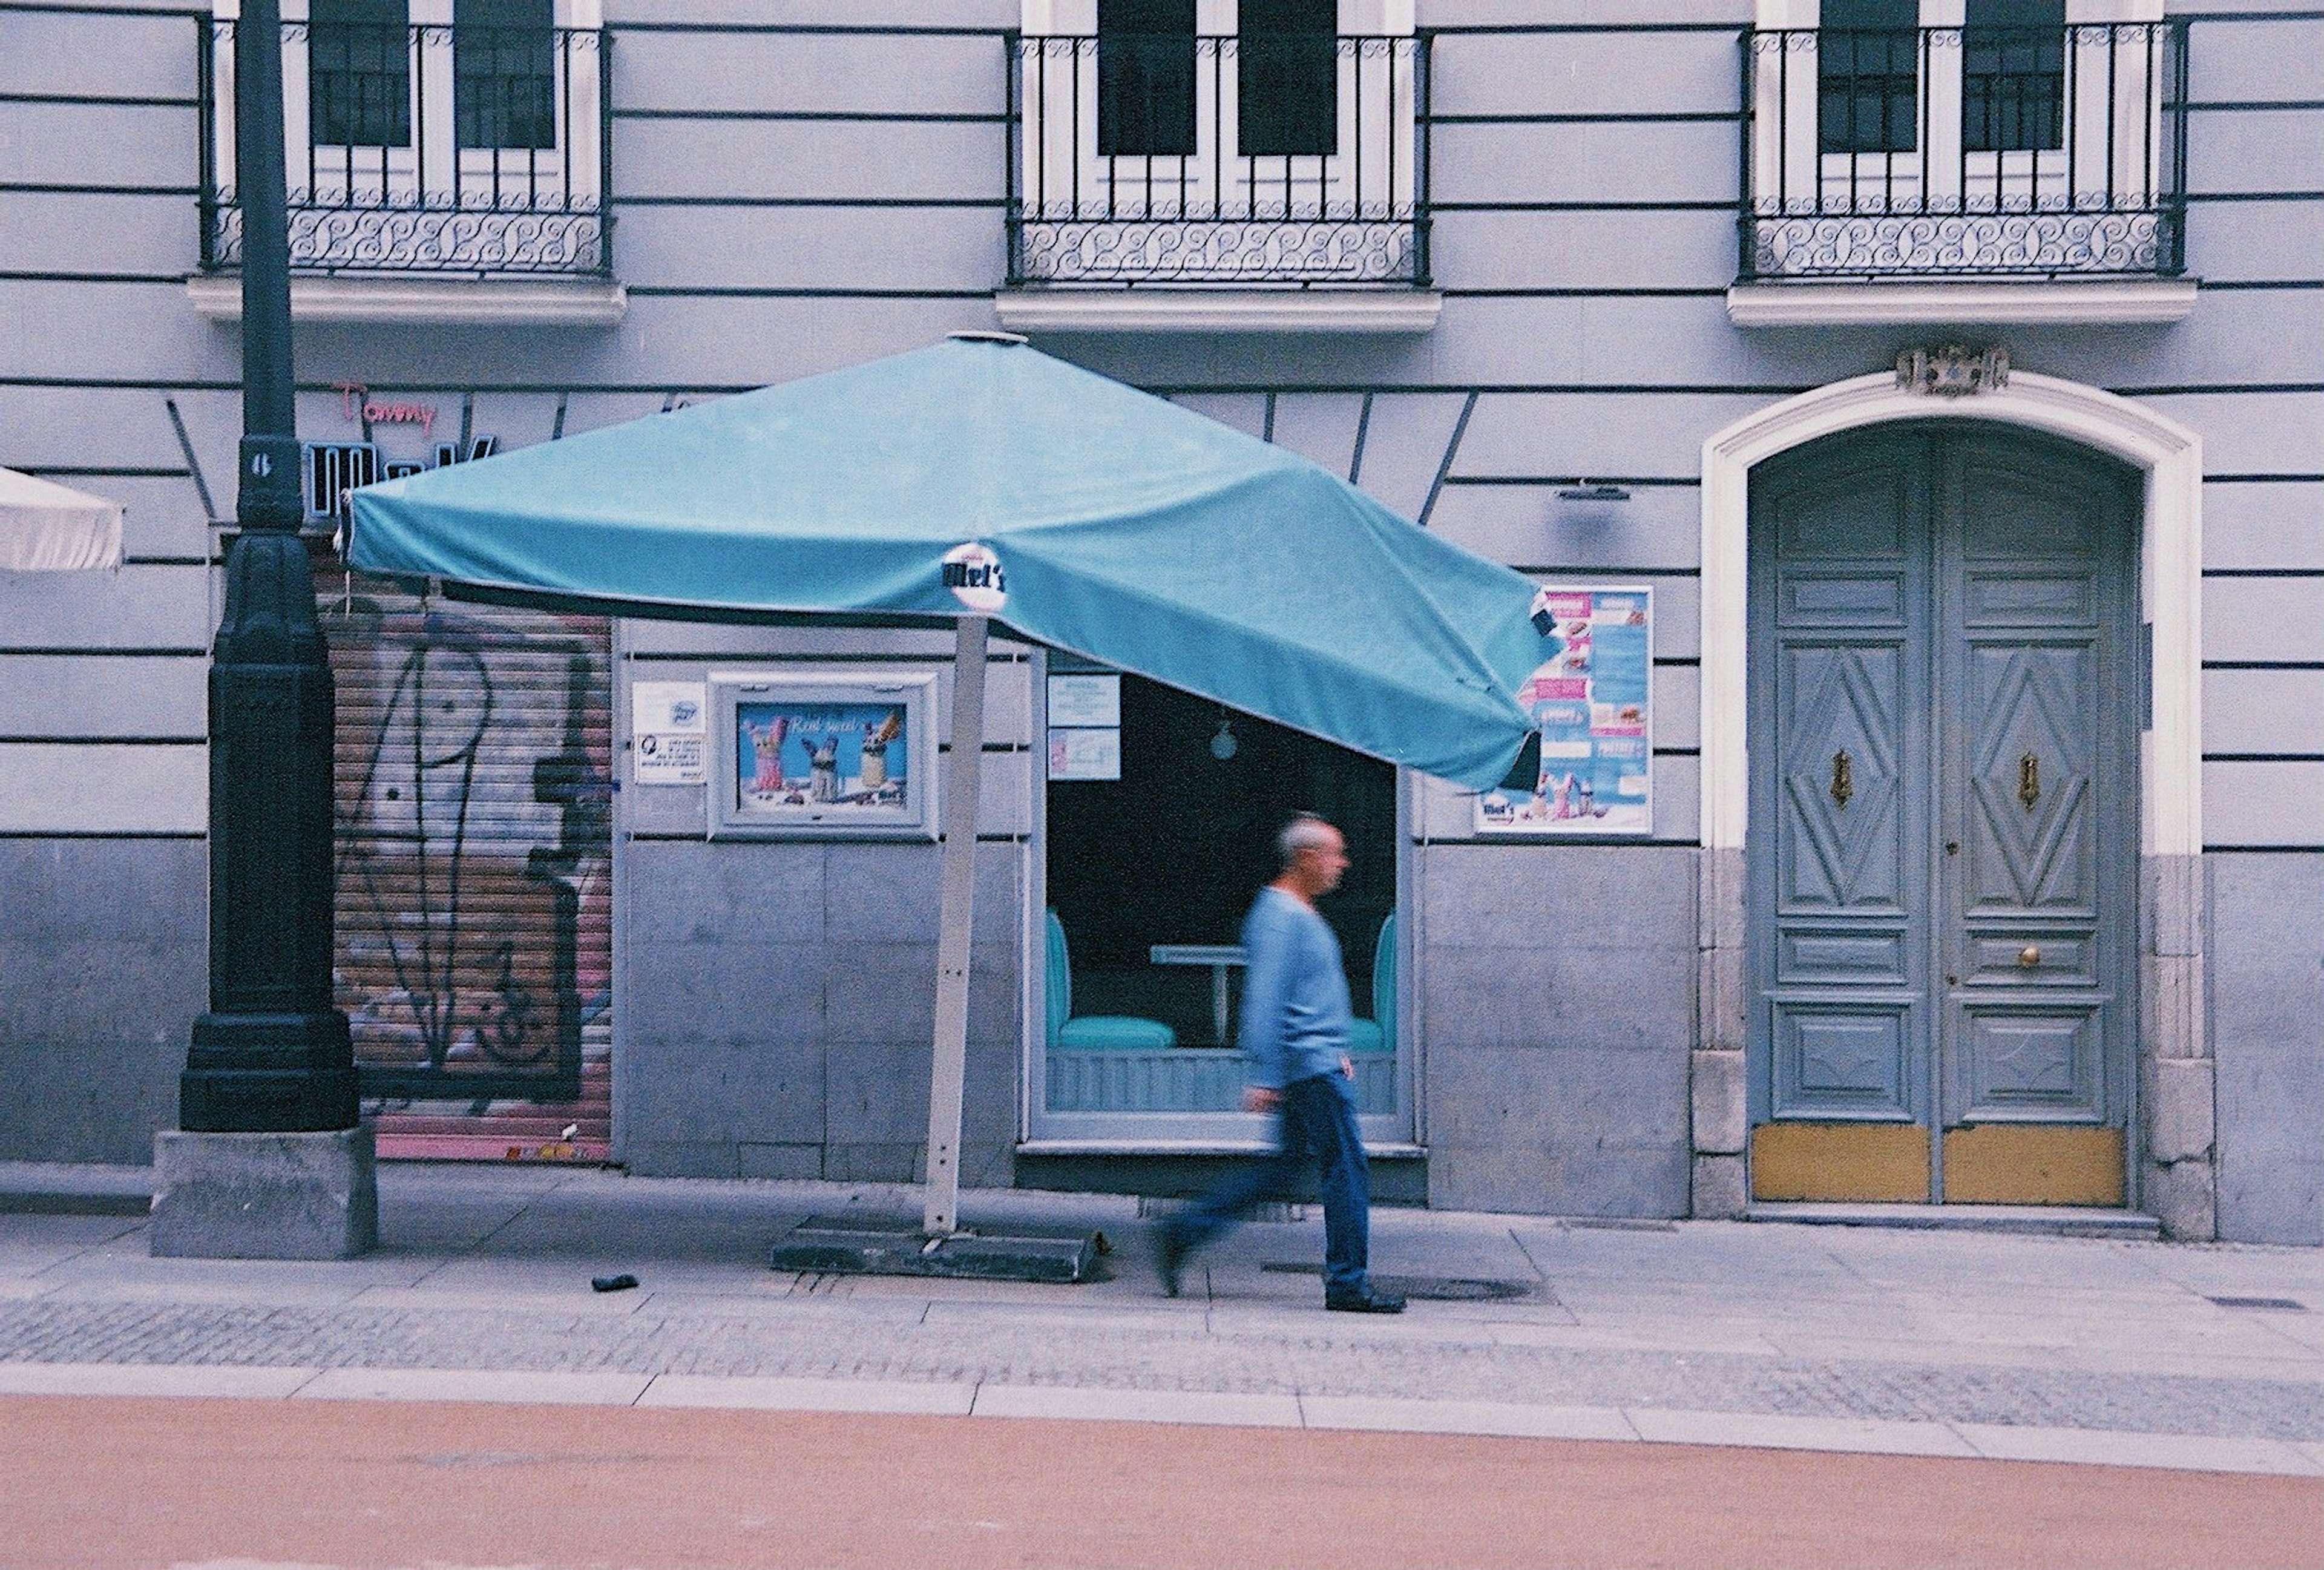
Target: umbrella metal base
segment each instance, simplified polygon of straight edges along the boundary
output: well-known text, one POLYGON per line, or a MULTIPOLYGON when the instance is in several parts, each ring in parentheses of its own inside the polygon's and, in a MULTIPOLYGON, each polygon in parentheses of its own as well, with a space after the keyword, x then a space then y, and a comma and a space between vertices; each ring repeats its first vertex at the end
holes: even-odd
POLYGON ((918 1222, 809 1217, 773 1247, 769 1263, 773 1270, 807 1273, 868 1274, 1074 1284, 1090 1279, 1099 1248, 1097 1233, 1052 1235, 964 1230, 942 1238, 927 1236, 918 1222))

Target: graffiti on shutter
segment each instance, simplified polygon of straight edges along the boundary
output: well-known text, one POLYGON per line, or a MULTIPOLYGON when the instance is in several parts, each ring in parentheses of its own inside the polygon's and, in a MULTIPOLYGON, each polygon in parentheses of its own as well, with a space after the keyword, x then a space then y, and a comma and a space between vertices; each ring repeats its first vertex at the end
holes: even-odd
POLYGON ((321 597, 337 689, 337 1003, 348 1015, 368 1111, 376 1118, 381 1155, 420 1158, 604 1160, 610 1133, 610 636, 604 619, 432 601, 357 574, 321 597))

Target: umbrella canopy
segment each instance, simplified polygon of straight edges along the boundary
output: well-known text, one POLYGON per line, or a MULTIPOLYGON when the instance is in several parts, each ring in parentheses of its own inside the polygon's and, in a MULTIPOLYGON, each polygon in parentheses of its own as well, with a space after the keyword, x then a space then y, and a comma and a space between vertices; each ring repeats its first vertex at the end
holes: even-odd
POLYGON ((1525 577, 1435 538, 1303 457, 997 335, 964 337, 872 363, 358 490, 347 556, 352 565, 630 614, 683 615, 790 613, 952 617, 980 610, 1022 634, 1430 773, 1487 789, 1501 780, 1531 728, 1513 694, 1543 658, 1525 577))
POLYGON ((123 505, 9 469, 0 468, 0 571, 40 571, 118 568, 122 562, 123 505))

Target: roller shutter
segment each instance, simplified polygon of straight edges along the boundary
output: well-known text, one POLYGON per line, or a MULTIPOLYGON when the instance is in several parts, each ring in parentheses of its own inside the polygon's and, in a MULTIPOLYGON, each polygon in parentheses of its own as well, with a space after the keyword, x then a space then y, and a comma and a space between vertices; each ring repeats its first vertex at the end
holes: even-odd
POLYGON ((324 594, 320 608, 337 686, 337 1002, 349 1018, 369 1115, 375 1116, 383 1158, 604 1160, 610 1135, 610 630, 605 620, 428 600, 358 574, 324 594))

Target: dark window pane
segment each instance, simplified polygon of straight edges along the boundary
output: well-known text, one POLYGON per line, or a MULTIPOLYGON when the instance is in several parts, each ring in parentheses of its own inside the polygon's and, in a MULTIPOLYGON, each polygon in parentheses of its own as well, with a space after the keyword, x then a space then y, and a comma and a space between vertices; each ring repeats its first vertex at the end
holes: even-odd
POLYGON ((314 0, 309 11, 309 140, 318 146, 408 146, 410 143, 410 31, 405 0, 314 0))
POLYGON ((1820 146, 1822 152, 1846 153, 1908 152, 1916 148, 1919 88, 1917 10, 1915 0, 1824 0, 1818 37, 1820 146))
POLYGON ((2064 0, 1969 0, 1963 33, 1963 139, 1966 151, 2055 150, 2062 145, 2065 43, 2064 0))
POLYGON ((548 149, 558 145, 552 0, 455 0, 453 33, 456 142, 464 149, 548 149))
POLYGON ((1192 156, 1195 151, 1195 55, 1194 0, 1100 0, 1098 10, 1098 152, 1101 156, 1192 156))
POLYGON ((1338 151, 1338 43, 1335 0, 1242 0, 1239 14, 1238 115, 1240 152, 1243 156, 1329 155, 1338 151))

